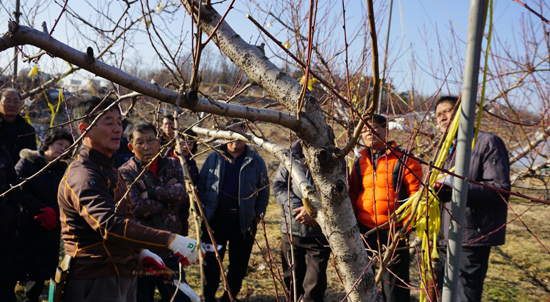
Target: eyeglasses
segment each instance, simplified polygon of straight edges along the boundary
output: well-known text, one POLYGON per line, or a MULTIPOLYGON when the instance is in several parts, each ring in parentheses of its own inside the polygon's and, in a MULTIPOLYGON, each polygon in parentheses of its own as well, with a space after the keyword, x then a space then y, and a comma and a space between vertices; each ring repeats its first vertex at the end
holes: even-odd
POLYGON ((447 109, 443 111, 436 113, 436 119, 440 119, 447 115, 452 113, 453 112, 453 108, 449 108, 451 109, 447 109))

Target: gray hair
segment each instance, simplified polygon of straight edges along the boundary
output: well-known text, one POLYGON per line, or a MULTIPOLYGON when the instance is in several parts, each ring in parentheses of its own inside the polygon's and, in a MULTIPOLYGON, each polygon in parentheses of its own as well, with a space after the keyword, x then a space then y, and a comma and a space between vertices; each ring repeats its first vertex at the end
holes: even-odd
POLYGON ((4 93, 7 92, 13 92, 17 94, 19 98, 20 102, 21 100, 21 95, 19 91, 20 90, 18 90, 14 88, 5 88, 1 90, 0 91, 0 98, 3 97, 4 93))

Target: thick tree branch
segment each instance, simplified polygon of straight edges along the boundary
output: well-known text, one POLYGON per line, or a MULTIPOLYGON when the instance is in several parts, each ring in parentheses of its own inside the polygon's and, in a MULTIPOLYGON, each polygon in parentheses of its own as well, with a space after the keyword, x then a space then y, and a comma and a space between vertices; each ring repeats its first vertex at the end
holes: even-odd
MULTIPOLYGON (((41 48, 52 54, 93 73, 101 77, 121 85, 127 88, 174 105, 179 93, 130 75, 117 68, 100 61, 63 43, 44 33, 25 26, 20 26, 10 21, 9 25, 10 31, 0 38, 0 52, 10 47, 27 44, 41 48)), ((239 117, 254 120, 259 120, 281 125, 297 132, 303 132, 313 136, 315 132, 313 128, 307 120, 299 121, 292 115, 272 110, 221 103, 215 103, 205 99, 197 98, 196 93, 185 94, 180 106, 196 112, 204 112, 233 117, 239 117)))

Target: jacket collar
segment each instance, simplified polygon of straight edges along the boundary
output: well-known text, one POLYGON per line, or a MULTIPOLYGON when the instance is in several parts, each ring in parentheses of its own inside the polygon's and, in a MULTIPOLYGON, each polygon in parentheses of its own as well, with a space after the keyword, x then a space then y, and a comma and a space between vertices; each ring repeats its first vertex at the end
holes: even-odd
POLYGON ((113 168, 113 158, 109 157, 102 153, 92 148, 83 145, 81 149, 80 154, 93 160, 100 164, 102 166, 110 168, 113 168))
POLYGON ((17 114, 15 121, 11 123, 10 123, 4 119, 0 116, 0 128, 4 123, 9 124, 20 124, 22 122, 26 122, 24 118, 19 114, 18 116, 17 114))
MULTIPOLYGON (((168 160, 167 158, 161 156, 159 157, 158 158, 158 168, 160 172, 161 168, 162 167, 163 167, 167 164, 168 160)), ((145 165, 142 161, 135 156, 133 156, 132 159, 139 169, 143 169, 143 168, 145 165)))
POLYGON ((39 162, 45 162, 44 155, 41 151, 28 149, 24 148, 19 153, 20 158, 24 158, 31 162, 31 163, 36 164, 39 162))

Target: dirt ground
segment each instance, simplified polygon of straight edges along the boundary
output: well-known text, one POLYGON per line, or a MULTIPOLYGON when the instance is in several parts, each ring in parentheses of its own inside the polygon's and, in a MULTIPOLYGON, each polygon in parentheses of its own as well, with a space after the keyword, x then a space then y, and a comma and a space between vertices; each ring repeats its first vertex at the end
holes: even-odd
MULTIPOLYGON (((517 201, 513 199, 510 203, 511 209, 508 214, 508 220, 506 244, 492 249, 488 273, 485 281, 483 301, 548 301, 550 294, 550 256, 546 249, 550 249, 550 207, 517 201)), ((259 229, 256 237, 257 243, 253 250, 249 266, 249 273, 244 281, 242 290, 238 297, 243 301, 257 302, 272 301, 286 301, 283 292, 282 282, 274 281, 268 265, 264 258, 267 254, 265 238, 267 238, 271 249, 271 255, 277 269, 275 270, 276 280, 281 273, 280 254, 279 208, 275 201, 271 199, 265 220, 267 236, 259 229)), ((331 256, 331 264, 328 269, 328 287, 325 302, 341 301, 345 294, 343 287, 339 280, 331 256)), ((198 285, 198 266, 189 268, 190 278, 189 282, 193 286, 198 285)), ((411 264, 412 287, 419 287, 418 270, 411 264)), ((412 290, 412 301, 418 301, 419 290, 412 290)), ((220 286, 219 295, 223 292, 220 286)))

